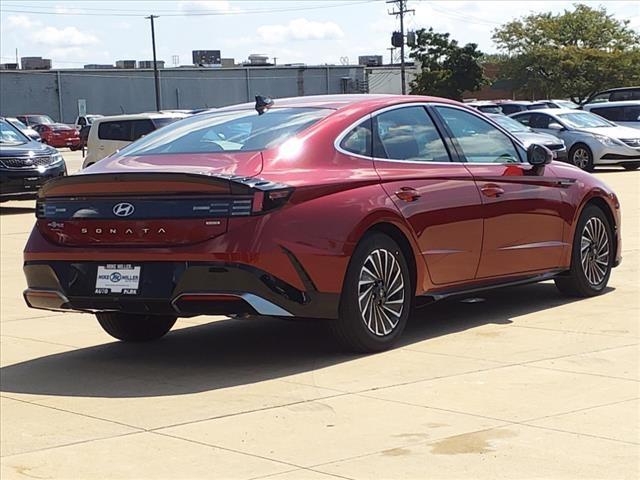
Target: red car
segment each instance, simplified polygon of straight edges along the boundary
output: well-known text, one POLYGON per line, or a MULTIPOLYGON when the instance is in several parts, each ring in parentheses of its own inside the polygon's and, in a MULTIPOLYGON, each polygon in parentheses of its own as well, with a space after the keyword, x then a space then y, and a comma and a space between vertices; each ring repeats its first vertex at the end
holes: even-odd
POLYGON ((93 312, 104 329, 116 338, 135 342, 163 337, 179 317, 214 314, 320 318, 328 320, 339 341, 355 351, 379 351, 395 344, 416 302, 471 294, 483 289, 552 279, 565 294, 587 297, 603 293, 613 267, 620 262, 620 206, 614 193, 596 178, 572 166, 551 161, 551 151, 534 144, 526 150, 515 137, 481 113, 457 102, 433 97, 377 95, 344 95, 295 98, 256 103, 224 108, 183 119, 153 133, 78 174, 48 182, 39 192, 36 225, 25 248, 26 302, 33 308, 93 312))
POLYGON ((40 134, 42 142, 57 148, 68 147, 72 150, 76 150, 81 148, 81 141, 79 131, 75 128, 64 124, 56 123, 50 124, 37 124, 32 127, 40 134))

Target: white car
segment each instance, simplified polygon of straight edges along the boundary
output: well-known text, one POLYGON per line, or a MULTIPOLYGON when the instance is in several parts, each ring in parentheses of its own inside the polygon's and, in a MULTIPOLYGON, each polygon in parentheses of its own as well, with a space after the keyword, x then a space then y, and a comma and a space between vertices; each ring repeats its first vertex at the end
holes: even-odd
POLYGON ((99 118, 103 118, 103 115, 93 114, 89 114, 91 115, 78 116, 76 119, 75 123, 75 127, 79 130, 83 127, 88 125, 92 125, 93 121, 99 118))
POLYGON ((568 161, 586 171, 591 171, 596 165, 619 165, 628 170, 634 170, 640 167, 640 132, 635 129, 615 124, 590 112, 570 109, 546 109, 520 112, 510 116, 537 132, 555 135, 563 140, 569 150, 568 161))
POLYGON ((589 111, 619 125, 631 127, 636 129, 640 129, 640 100, 623 101, 587 104, 583 106, 583 111, 589 111))
POLYGON ((159 113, 155 112, 102 117, 95 119, 91 126, 87 142, 88 152, 81 167, 85 168, 112 154, 136 140, 187 115, 176 113, 159 113))

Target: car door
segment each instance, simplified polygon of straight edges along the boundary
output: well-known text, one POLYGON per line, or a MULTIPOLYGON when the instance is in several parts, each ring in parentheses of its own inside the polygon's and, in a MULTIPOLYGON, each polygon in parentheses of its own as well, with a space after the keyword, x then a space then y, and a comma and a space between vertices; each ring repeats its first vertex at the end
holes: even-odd
POLYGON ((560 191, 562 185, 549 169, 534 167, 526 162, 524 149, 517 146, 512 137, 477 114, 456 106, 438 105, 433 108, 442 119, 452 137, 453 143, 465 166, 474 178, 483 203, 484 232, 481 258, 476 276, 478 279, 555 269, 568 245, 563 241, 563 206, 560 191))
POLYGON ((406 106, 398 106, 378 112, 373 118, 373 152, 375 168, 381 178, 383 187, 413 230, 433 284, 441 285, 473 280, 479 262, 482 240, 481 200, 470 173, 461 163, 451 161, 451 145, 447 145, 437 126, 424 105, 415 104, 406 106))

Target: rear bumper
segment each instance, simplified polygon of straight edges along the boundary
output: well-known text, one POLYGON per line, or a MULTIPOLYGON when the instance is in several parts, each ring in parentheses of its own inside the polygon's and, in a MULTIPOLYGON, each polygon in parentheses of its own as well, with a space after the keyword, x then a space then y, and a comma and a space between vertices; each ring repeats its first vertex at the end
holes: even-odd
POLYGON ((28 287, 24 294, 26 303, 33 308, 52 310, 67 310, 89 312, 112 311, 180 316, 248 314, 284 317, 337 318, 339 294, 302 291, 274 277, 266 272, 244 264, 215 262, 141 262, 141 277, 138 295, 106 294, 95 294, 97 267, 108 262, 25 261, 24 270, 28 287))

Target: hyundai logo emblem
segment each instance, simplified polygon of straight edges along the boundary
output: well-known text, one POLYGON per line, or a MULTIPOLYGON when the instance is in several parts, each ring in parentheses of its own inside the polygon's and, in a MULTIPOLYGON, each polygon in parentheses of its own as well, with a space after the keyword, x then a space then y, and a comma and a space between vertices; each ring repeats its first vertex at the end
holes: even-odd
POLYGON ((121 217, 125 217, 129 216, 133 214, 135 210, 134 206, 130 203, 119 203, 115 205, 114 204, 113 210, 112 210, 115 215, 121 217))

